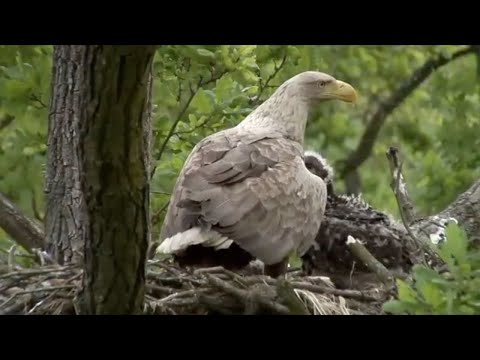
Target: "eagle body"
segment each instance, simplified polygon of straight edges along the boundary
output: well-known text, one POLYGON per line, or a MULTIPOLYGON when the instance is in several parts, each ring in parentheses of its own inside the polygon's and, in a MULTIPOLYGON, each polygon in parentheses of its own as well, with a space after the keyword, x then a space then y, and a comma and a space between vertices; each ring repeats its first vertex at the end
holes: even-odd
MULTIPOLYGON (((177 189, 168 212, 164 236, 168 239, 177 235, 180 240, 165 242, 164 248, 170 244, 166 252, 177 253, 186 245, 199 245, 212 247, 216 250, 226 250, 234 243, 241 249, 234 248, 237 253, 242 249, 267 265, 279 264, 295 249, 302 255, 311 245, 320 227, 321 217, 317 216, 324 211, 326 200, 326 187, 322 179, 311 174, 304 165, 302 148, 299 143, 285 139, 278 133, 257 133, 234 128, 208 137, 198 144, 188 159, 175 187, 177 189), (188 234, 195 238, 190 240, 188 234)), ((247 255, 240 265, 251 260, 247 255)))
POLYGON ((156 251, 173 255, 180 265, 207 266, 220 265, 230 269, 242 268, 252 260, 257 259, 264 263, 266 274, 277 277, 285 272, 289 256, 295 251, 300 257, 312 246, 319 230, 326 204, 327 190, 323 179, 311 173, 305 166, 304 159, 303 139, 310 106, 316 100, 334 96, 346 96, 349 100, 353 93, 351 86, 322 73, 306 72, 288 80, 267 100, 235 127, 215 133, 205 138, 196 145, 187 159, 175 185, 161 234, 163 241, 156 251))

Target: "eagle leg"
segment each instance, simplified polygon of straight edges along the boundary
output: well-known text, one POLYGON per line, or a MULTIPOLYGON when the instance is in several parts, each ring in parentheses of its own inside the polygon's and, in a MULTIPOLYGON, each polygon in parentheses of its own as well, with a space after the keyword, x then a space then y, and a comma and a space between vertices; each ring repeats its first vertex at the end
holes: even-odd
POLYGON ((288 262, 289 258, 287 257, 278 263, 270 265, 265 265, 264 270, 265 275, 267 275, 273 278, 277 278, 281 276, 285 275, 288 269, 288 262))

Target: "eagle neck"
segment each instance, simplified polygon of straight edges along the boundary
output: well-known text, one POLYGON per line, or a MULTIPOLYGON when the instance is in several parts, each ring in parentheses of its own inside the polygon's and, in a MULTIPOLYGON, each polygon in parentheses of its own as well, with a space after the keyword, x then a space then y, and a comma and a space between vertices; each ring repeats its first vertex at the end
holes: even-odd
POLYGON ((246 127, 265 128, 282 133, 288 139, 298 142, 303 146, 304 142, 304 137, 309 111, 309 105, 307 100, 292 86, 282 86, 275 93, 239 124, 239 127, 246 127))

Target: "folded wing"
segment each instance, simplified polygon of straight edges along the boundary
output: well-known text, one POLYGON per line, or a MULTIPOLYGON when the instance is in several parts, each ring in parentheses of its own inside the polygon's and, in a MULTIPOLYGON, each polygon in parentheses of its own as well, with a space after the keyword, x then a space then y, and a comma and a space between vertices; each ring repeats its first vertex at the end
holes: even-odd
POLYGON ((198 144, 188 159, 177 181, 165 222, 162 238, 167 238, 196 227, 200 228, 203 234, 216 234, 215 246, 223 248, 218 241, 219 235, 226 241, 231 241, 268 265, 278 263, 296 249, 301 255, 311 245, 319 228, 326 199, 326 186, 320 178, 311 174, 304 165, 302 147, 297 143, 286 139, 275 133, 263 134, 257 131, 239 134, 236 128, 209 136, 198 144))

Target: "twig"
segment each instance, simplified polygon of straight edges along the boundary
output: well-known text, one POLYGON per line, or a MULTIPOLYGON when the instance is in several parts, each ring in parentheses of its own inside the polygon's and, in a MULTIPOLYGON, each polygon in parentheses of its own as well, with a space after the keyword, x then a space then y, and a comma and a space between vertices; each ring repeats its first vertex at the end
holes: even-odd
POLYGON ((201 128, 208 124, 213 118, 214 117, 210 117, 193 127, 187 130, 182 130, 176 131, 175 130, 174 135, 180 137, 181 135, 190 134, 199 129, 200 128, 201 128))
POLYGON ((152 265, 157 266, 177 276, 179 276, 182 274, 181 271, 180 271, 176 269, 172 266, 167 264, 165 264, 159 261, 157 262, 152 262, 152 265))
MULTIPOLYGON (((360 300, 369 301, 378 301, 375 297, 370 296, 360 291, 354 290, 347 290, 331 288, 326 286, 318 285, 311 284, 304 281, 292 281, 291 284, 295 289, 301 289, 310 291, 315 293, 326 294, 330 294, 338 296, 342 296, 348 298, 352 298, 360 300)), ((246 284, 251 285, 257 283, 264 283, 270 285, 276 285, 276 280, 266 276, 252 276, 250 277, 245 277, 243 280, 246 284)))
POLYGON ((174 290, 168 287, 164 286, 160 286, 152 284, 146 284, 146 286, 147 290, 160 292, 161 293, 171 294, 174 293, 174 290))
POLYGON ((35 106, 35 108, 40 109, 44 108, 46 109, 48 108, 47 104, 44 103, 42 99, 38 96, 36 94, 32 93, 31 95, 30 93, 30 100, 34 102, 36 102, 41 106, 35 106))
POLYGON ((47 297, 40 301, 31 308, 27 313, 27 315, 30 315, 34 313, 36 309, 40 307, 42 305, 47 302, 57 294, 60 290, 55 290, 49 295, 47 297))
POLYGON ((267 78, 264 84, 260 83, 260 86, 258 98, 260 98, 263 93, 265 89, 269 87, 270 81, 274 79, 283 67, 285 64, 288 57, 285 53, 279 65, 275 65, 273 73, 267 78))
POLYGON ((188 297, 193 295, 195 298, 199 293, 203 293, 208 291, 208 289, 190 289, 192 290, 187 290, 179 292, 174 293, 168 296, 157 301, 157 304, 162 305, 166 304, 164 303, 169 303, 172 299, 183 298, 188 297))
POLYGON ((8 261, 8 267, 10 272, 15 270, 15 254, 17 247, 16 245, 12 245, 10 249, 9 248, 8 261))
MULTIPOLYGON (((206 85, 219 79, 225 75, 228 72, 225 70, 216 76, 212 76, 209 80, 206 81, 205 82, 201 76, 194 91, 192 85, 190 85, 190 93, 186 101, 179 112, 162 143, 158 152, 156 156, 156 160, 160 161, 168 143, 173 135, 176 129, 178 124, 185 114, 189 107, 191 102, 197 93, 199 89, 206 85)), ((152 178, 156 170, 155 166, 151 174, 152 178)))
POLYGON ((12 277, 20 276, 23 277, 27 277, 44 274, 48 274, 58 272, 62 272, 69 269, 73 269, 73 267, 71 266, 63 266, 65 267, 60 267, 48 268, 32 270, 24 270, 11 272, 6 274, 0 275, 0 279, 4 279, 12 277))
MULTIPOLYGON (((168 305, 168 307, 178 306, 178 307, 183 306, 188 306, 197 305, 198 303, 198 299, 195 297, 191 297, 189 298, 178 298, 170 299, 168 303, 169 304, 164 304, 163 306, 167 307, 166 305, 168 305)), ((158 300, 157 299, 156 304, 161 305, 163 304, 158 304, 158 300)))
POLYGON ((226 268, 225 270, 222 266, 218 266, 214 267, 206 268, 201 268, 194 270, 194 274, 198 274, 213 273, 225 273, 226 268))
POLYGON ((365 266, 375 273, 378 277, 384 284, 391 285, 394 278, 391 272, 378 260, 368 251, 362 243, 353 237, 349 235, 346 243, 353 255, 357 257, 365 266))
POLYGON ((7 315, 14 314, 21 310, 21 309, 25 307, 25 304, 22 302, 17 302, 11 306, 4 309, 5 310, 0 311, 0 315, 7 315))
POLYGON ((211 275, 207 273, 205 275, 211 284, 215 286, 232 295, 241 301, 246 305, 253 299, 262 305, 272 310, 276 313, 285 315, 290 313, 288 308, 271 300, 265 298, 255 293, 250 293, 245 290, 238 289, 231 285, 227 282, 222 280, 215 276, 211 275))
POLYGON ((171 196, 171 193, 168 192, 155 190, 151 190, 150 193, 155 194, 162 195, 171 196))
POLYGON ((0 306, 0 308, 4 307, 5 305, 11 301, 17 296, 26 294, 30 294, 40 292, 46 292, 65 289, 73 289, 77 287, 74 285, 58 285, 60 286, 42 287, 41 287, 29 290, 22 290, 15 293, 8 299, 3 303, 0 306))
POLYGON ((390 147, 386 154, 389 163, 392 180, 390 186, 395 195, 397 199, 400 210, 403 214, 406 222, 410 225, 416 218, 413 204, 408 193, 407 187, 402 172, 403 161, 402 163, 399 156, 399 150, 394 147, 390 147))
POLYGON ((255 106, 261 102, 262 100, 262 96, 265 90, 266 89, 271 87, 273 87, 269 85, 270 81, 273 80, 284 66, 288 58, 287 54, 285 54, 282 59, 279 65, 275 65, 275 67, 273 72, 266 80, 264 84, 260 79, 259 90, 258 94, 250 104, 251 106, 255 106))

